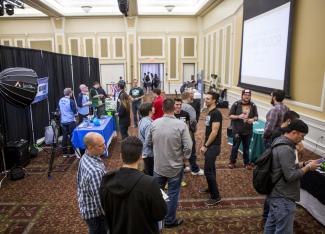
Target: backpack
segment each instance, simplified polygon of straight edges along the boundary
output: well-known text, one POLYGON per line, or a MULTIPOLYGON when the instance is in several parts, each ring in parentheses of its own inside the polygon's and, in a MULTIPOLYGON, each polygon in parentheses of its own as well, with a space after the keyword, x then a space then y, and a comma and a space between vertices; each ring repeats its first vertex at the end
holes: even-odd
POLYGON ((261 194, 266 195, 270 194, 272 191, 277 182, 283 177, 283 173, 273 184, 271 175, 272 173, 272 163, 273 157, 272 150, 276 147, 282 145, 289 145, 285 143, 279 143, 274 145, 273 145, 269 148, 267 148, 257 160, 256 163, 255 161, 256 166, 253 172, 253 185, 256 191, 261 194))

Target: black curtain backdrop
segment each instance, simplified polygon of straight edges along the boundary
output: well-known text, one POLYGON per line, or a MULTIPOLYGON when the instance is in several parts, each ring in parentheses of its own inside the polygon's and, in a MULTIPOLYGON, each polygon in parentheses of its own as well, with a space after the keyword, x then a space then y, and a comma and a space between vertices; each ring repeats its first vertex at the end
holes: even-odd
POLYGON ((88 58, 84 58, 76 56, 72 56, 73 74, 73 84, 75 97, 77 97, 78 93, 80 92, 79 88, 80 84, 84 84, 88 86, 88 88, 90 84, 89 79, 89 67, 88 58))
MULTIPOLYGON (((45 100, 32 105, 33 120, 35 140, 44 137, 44 128, 49 124, 48 107, 51 113, 57 108, 59 99, 63 96, 63 89, 67 87, 75 88, 75 94, 79 93, 79 85, 82 83, 89 85, 95 80, 99 81, 99 64, 98 59, 94 58, 79 57, 48 52, 38 50, 0 46, 0 72, 6 68, 15 67, 23 67, 33 69, 37 74, 39 78, 45 77, 49 77, 49 87, 48 102, 45 100), (90 68, 91 78, 89 75, 89 66, 90 68), (73 79, 72 78, 72 65, 73 67, 73 79)), ((19 108, 7 103, 0 97, 0 115, 6 117, 1 119, 1 125, 5 127, 6 136, 6 142, 13 140, 27 139, 31 142, 32 139, 30 121, 30 108, 19 108)))

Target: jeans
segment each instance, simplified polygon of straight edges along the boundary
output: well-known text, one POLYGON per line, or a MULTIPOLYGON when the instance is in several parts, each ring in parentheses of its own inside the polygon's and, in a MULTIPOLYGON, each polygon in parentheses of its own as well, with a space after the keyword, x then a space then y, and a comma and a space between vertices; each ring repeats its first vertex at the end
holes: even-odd
POLYGON ((210 193, 211 199, 216 199, 220 197, 220 196, 216 179, 216 165, 215 167, 216 158, 220 153, 220 145, 210 145, 205 153, 205 154, 204 172, 207 182, 210 193))
POLYGON ((175 223, 177 219, 176 218, 176 213, 178 202, 180 191, 181 183, 183 175, 183 167, 177 176, 170 178, 162 176, 154 172, 154 177, 156 181, 160 186, 161 189, 165 189, 164 188, 167 182, 168 184, 168 191, 167 193, 169 197, 169 201, 167 203, 167 207, 168 209, 167 214, 165 218, 165 224, 169 225, 175 223))
POLYGON ((230 158, 230 163, 231 163, 235 164, 237 159, 238 151, 240 145, 242 142, 243 150, 243 160, 245 165, 248 165, 250 161, 249 158, 249 147, 251 138, 251 134, 245 135, 239 134, 235 134, 233 138, 233 143, 230 158))
POLYGON ((62 142, 62 153, 65 154, 69 153, 73 154, 74 152, 74 150, 70 150, 70 152, 68 152, 68 144, 69 146, 71 145, 71 141, 72 133, 74 129, 76 126, 76 122, 73 122, 69 123, 61 123, 62 135, 63 135, 62 142))
POLYGON ((296 205, 295 202, 285 198, 269 198, 270 209, 267 220, 264 230, 264 234, 289 234, 293 233, 293 228, 296 205))
POLYGON ((129 136, 128 133, 128 129, 129 125, 125 125, 120 123, 119 126, 120 131, 122 139, 122 140, 129 136))
POLYGON ((144 164, 144 173, 148 175, 153 176, 154 160, 154 158, 152 157, 146 157, 148 158, 143 158, 144 164))
POLYGON ((133 116, 134 126, 138 126, 138 114, 139 116, 139 121, 141 118, 139 112, 140 107, 141 103, 141 101, 134 101, 136 102, 132 102, 132 108, 133 116))
POLYGON ((264 222, 266 223, 267 218, 269 213, 270 206, 269 202, 269 198, 267 197, 266 197, 264 202, 263 211, 263 216, 262 214, 264 222))
POLYGON ((87 120, 88 119, 88 115, 83 115, 79 113, 78 114, 78 120, 79 118, 78 123, 79 125, 82 121, 83 123, 83 120, 87 120))
POLYGON ((88 219, 85 220, 87 224, 89 230, 89 234, 106 234, 107 232, 107 227, 104 214, 100 216, 88 219))
POLYGON ((197 159, 196 152, 196 144, 195 139, 193 136, 192 139, 193 143, 191 155, 189 159, 189 160, 191 171, 197 173, 199 171, 199 167, 196 162, 196 157, 197 159))

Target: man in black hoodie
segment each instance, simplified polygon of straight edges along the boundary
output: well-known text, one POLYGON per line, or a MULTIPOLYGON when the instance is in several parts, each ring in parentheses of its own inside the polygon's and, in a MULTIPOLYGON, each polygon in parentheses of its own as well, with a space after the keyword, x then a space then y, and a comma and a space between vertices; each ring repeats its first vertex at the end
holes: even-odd
POLYGON ((118 170, 110 172, 103 177, 100 192, 102 206, 105 212, 110 234, 118 234, 122 233, 127 234, 139 233, 143 234, 152 233, 159 233, 158 224, 159 221, 164 219, 167 212, 167 208, 166 203, 163 198, 159 186, 152 177, 144 174, 138 170, 138 166, 141 159, 142 149, 142 142, 137 137, 129 136, 122 141, 121 146, 121 153, 123 162, 123 166, 118 170))

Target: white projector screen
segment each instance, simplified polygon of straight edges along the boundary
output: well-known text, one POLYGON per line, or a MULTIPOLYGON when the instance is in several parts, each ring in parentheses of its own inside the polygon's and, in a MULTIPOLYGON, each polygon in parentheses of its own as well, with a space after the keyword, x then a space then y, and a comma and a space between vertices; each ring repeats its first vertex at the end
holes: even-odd
POLYGON ((286 68, 288 52, 288 43, 290 12, 290 7, 291 1, 266 12, 245 20, 244 22, 241 65, 241 72, 240 83, 255 86, 264 87, 268 90, 273 89, 277 89, 284 90, 286 74, 286 68))

